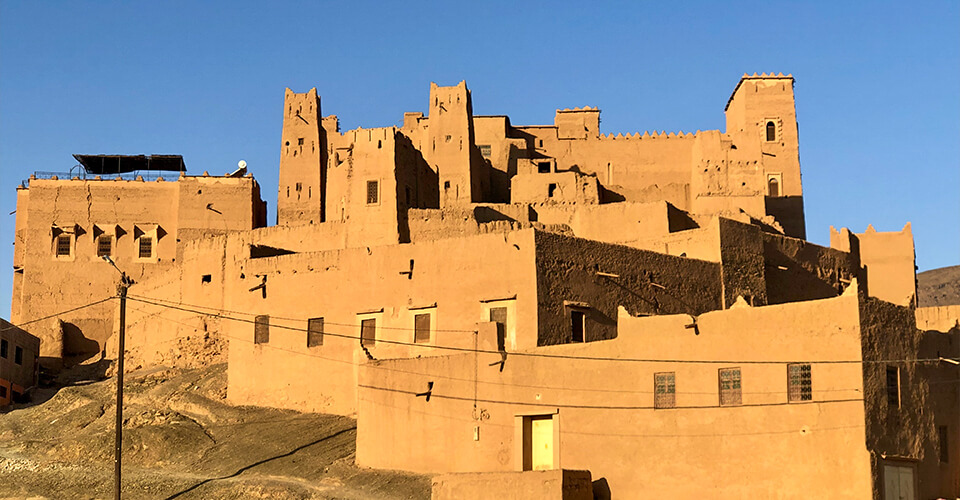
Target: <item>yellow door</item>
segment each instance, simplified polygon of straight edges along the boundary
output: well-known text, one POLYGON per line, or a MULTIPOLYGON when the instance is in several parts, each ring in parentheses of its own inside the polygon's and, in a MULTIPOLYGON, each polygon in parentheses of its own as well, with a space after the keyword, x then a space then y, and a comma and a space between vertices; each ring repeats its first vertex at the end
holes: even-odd
POLYGON ((552 415, 543 417, 535 417, 531 419, 531 432, 532 466, 533 470, 549 470, 554 468, 553 459, 553 437, 554 439, 552 415))

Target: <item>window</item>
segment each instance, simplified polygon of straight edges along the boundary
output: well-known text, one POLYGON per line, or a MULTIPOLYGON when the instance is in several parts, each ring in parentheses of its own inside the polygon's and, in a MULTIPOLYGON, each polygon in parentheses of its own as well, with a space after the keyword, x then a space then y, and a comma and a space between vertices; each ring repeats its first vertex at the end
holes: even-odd
POLYGON ((264 344, 269 343, 269 315, 258 315, 255 317, 254 344, 264 344))
POLYGON ((768 181, 768 196, 773 197, 778 197, 780 191, 779 187, 779 183, 777 179, 772 176, 768 181))
POLYGON ((307 331, 307 347, 315 347, 323 345, 323 340, 324 318, 320 317, 318 318, 313 318, 308 320, 307 331))
POLYGON ((97 240, 97 257, 110 256, 112 252, 112 237, 108 235, 100 235, 97 240))
POLYGON ((378 185, 378 181, 367 181, 366 186, 366 202, 368 205, 377 204, 379 200, 378 201, 379 190, 378 185))
POLYGON ((538 165, 538 173, 550 173, 551 171, 551 164, 548 160, 547 162, 538 162, 537 167, 538 165))
POLYGON ((886 370, 886 378, 887 400, 889 406, 899 408, 900 406, 900 381, 899 368, 891 366, 888 366, 886 370))
POLYGON ((152 237, 148 236, 141 236, 139 239, 139 258, 151 258, 153 254, 153 242, 152 237))
POLYGON ((417 314, 414 317, 414 326, 415 332, 414 343, 424 343, 430 341, 431 314, 427 313, 417 314))
POLYGON ((557 188, 557 184, 555 183, 550 183, 548 186, 548 197, 554 197, 555 192, 557 188))
POLYGON ((776 141, 776 124, 772 121, 767 121, 766 126, 766 142, 772 142, 776 141))
POLYGON ((19 346, 15 346, 15 358, 14 360, 16 364, 21 365, 23 364, 23 348, 19 346))
POLYGON ((720 406, 735 405, 739 405, 742 403, 741 394, 741 377, 740 368, 719 369, 720 393, 720 406))
POLYGON ((675 407, 675 372, 663 372, 661 373, 655 373, 654 407, 657 409, 671 408, 675 407))
POLYGON ((56 254, 58 257, 63 256, 70 256, 71 252, 71 236, 67 235, 61 235, 57 237, 56 244, 56 254))
POLYGON ((205 284, 206 283, 211 283, 212 281, 212 275, 210 274, 206 274, 201 276, 201 283, 205 284))
POLYGON ((507 318, 508 314, 507 307, 493 307, 489 309, 489 321, 496 323, 497 333, 497 340, 498 350, 505 351, 507 318))
POLYGON ((6 399, 7 397, 7 388, 4 386, 0 386, 0 399, 6 399))
POLYGON ((585 342, 585 312, 580 310, 571 310, 570 315, 571 327, 572 342, 585 342))
POLYGON ((298 145, 304 145, 304 138, 298 138, 298 145))
POLYGON ((376 339, 376 319, 371 318, 361 320, 361 329, 360 342, 362 346, 371 346, 375 345, 376 339))
POLYGON ((478 145, 480 152, 483 157, 488 158, 491 156, 491 146, 489 145, 478 145))
POLYGON ((811 364, 788 364, 788 401, 792 402, 799 401, 808 401, 812 400, 812 389, 811 364))
POLYGON ((8 341, 6 340, 0 340, 0 357, 4 358, 4 359, 8 358, 8 341))
POLYGON ((939 446, 940 450, 939 458, 941 463, 949 463, 949 437, 948 426, 942 425, 938 427, 939 446))

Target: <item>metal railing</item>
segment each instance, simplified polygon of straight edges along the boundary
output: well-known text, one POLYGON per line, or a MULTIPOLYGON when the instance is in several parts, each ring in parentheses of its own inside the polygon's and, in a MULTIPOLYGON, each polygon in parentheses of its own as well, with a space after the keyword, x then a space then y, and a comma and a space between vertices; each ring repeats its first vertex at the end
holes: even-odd
MULTIPOLYGON (((154 181, 161 178, 167 181, 177 181, 181 172, 149 170, 128 172, 120 174, 95 174, 87 172, 81 165, 76 165, 68 171, 37 171, 32 174, 31 179, 51 179, 55 177, 58 179, 72 179, 77 178, 83 180, 95 180, 98 176, 102 180, 113 180, 119 178, 122 180, 137 180, 140 176, 145 181, 154 181)), ((29 183, 29 180, 24 180, 25 184, 29 183)))

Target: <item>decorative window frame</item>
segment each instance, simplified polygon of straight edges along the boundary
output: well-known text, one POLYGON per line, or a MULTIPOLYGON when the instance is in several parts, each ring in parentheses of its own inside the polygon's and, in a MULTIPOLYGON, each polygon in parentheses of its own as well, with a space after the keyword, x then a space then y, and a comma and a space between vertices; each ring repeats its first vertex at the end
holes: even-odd
POLYGON ((382 195, 383 191, 382 186, 382 178, 368 178, 363 182, 363 186, 364 190, 363 193, 364 205, 369 207, 380 206, 382 203, 382 195), (377 190, 377 201, 373 203, 369 202, 369 183, 376 182, 377 190))
POLYGON ((75 261, 77 252, 77 240, 79 235, 83 233, 79 225, 58 225, 54 224, 51 228, 51 248, 53 260, 60 261, 75 261), (61 236, 68 236, 70 239, 70 251, 69 255, 58 255, 58 243, 61 236))
POLYGON ((769 197, 774 197, 770 195, 769 186, 771 180, 776 180, 778 187, 778 193, 776 197, 784 197, 784 192, 783 177, 781 172, 767 172, 766 176, 766 180, 764 184, 764 196, 769 197))
POLYGON ((158 224, 134 224, 134 260, 141 263, 152 262, 156 262, 160 261, 159 252, 160 239, 166 234, 158 224), (147 237, 151 238, 151 255, 148 257, 140 257, 140 242, 142 237, 147 237))
POLYGON ((782 120, 778 117, 766 117, 761 123, 761 137, 763 143, 770 144, 778 143, 782 142, 782 120), (773 122, 775 129, 775 135, 774 140, 767 140, 766 130, 768 122, 773 122))

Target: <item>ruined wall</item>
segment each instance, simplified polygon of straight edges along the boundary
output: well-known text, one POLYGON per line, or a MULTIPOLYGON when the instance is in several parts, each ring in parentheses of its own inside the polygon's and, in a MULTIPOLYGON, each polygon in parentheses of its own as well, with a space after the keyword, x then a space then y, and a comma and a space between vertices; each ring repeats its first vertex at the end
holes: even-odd
POLYGON ((908 222, 899 232, 878 232, 870 225, 864 233, 856 233, 855 235, 859 243, 860 259, 867 275, 870 296, 900 305, 916 305, 916 270, 914 244, 911 226, 908 222))
POLYGON ((622 305, 632 314, 671 314, 680 313, 697 314, 721 308, 721 279, 719 266, 712 263, 670 256, 623 246, 607 244, 543 232, 536 232, 539 327, 538 345, 551 345, 571 342, 571 310, 585 312, 584 342, 614 338, 617 334, 617 309, 622 305), (597 273, 608 273, 616 276, 605 276, 597 273))
POLYGON ((822 247, 800 239, 762 232, 765 263, 766 289, 769 302, 773 304, 825 298, 835 296, 845 290, 852 280, 860 275, 859 256, 855 253, 822 247))
POLYGON ((511 202, 516 203, 562 203, 595 204, 599 203, 599 185, 595 176, 584 175, 576 172, 518 174, 511 179, 511 202))
POLYGON ((236 404, 250 404, 343 414, 356 412, 356 365, 368 359, 359 345, 360 322, 366 318, 377 321, 376 342, 366 348, 374 359, 445 354, 428 346, 441 345, 473 348, 477 321, 488 321, 491 304, 498 303, 510 309, 506 332, 510 345, 535 346, 536 312, 533 230, 427 242, 287 255, 239 260, 227 275, 225 309, 240 312, 247 321, 223 322, 221 326, 229 342, 229 399, 236 404), (416 314, 431 314, 430 340, 420 346, 402 345, 416 343, 414 327, 416 314), (308 347, 306 331, 308 318, 324 318, 323 345, 308 347), (270 315, 269 342, 254 345, 254 315, 270 315), (264 289, 249 290, 260 283, 265 283, 264 289))
POLYGON ((383 361, 362 366, 360 373, 357 462, 363 466, 431 473, 521 470, 522 466, 522 415, 553 415, 556 439, 554 468, 589 470, 596 482, 607 487, 612 497, 694 498, 706 491, 717 498, 760 498, 797 490, 813 496, 865 498, 871 490, 869 456, 864 444, 864 416, 861 367, 858 363, 820 363, 816 361, 858 360, 860 355, 859 317, 856 292, 841 297, 805 303, 708 312, 697 318, 698 331, 684 327, 692 320, 686 315, 639 318, 620 316, 616 340, 542 347, 529 352, 566 358, 508 355, 502 372, 498 366, 499 355, 485 353, 383 361), (787 403, 787 362, 808 361, 812 366, 812 401, 787 403), (738 366, 742 374, 742 406, 718 407, 718 369, 738 366), (676 408, 654 409, 654 373, 673 371, 676 378, 676 408), (615 361, 626 358, 723 361, 706 363, 615 361), (431 400, 413 395, 427 390, 427 382, 434 382, 431 400), (748 470, 751 481, 731 481, 730 477, 740 477, 748 470), (737 360, 763 360, 764 364, 742 364, 737 360))
POLYGON ((960 305, 953 305, 951 306, 921 307, 915 310, 917 328, 923 330, 934 330, 942 332, 947 332, 954 328, 960 327, 960 305))

